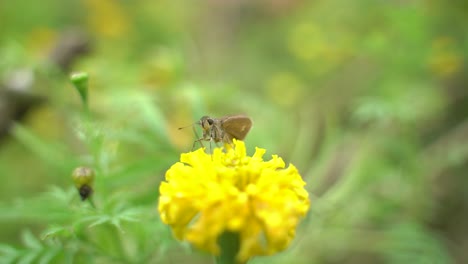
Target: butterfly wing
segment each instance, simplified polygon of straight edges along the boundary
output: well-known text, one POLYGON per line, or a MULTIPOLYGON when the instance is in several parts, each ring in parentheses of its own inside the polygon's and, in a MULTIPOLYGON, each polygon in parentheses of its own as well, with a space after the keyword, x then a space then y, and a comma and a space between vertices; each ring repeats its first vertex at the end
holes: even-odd
POLYGON ((249 117, 242 115, 232 115, 234 116, 229 116, 221 118, 221 126, 225 134, 224 137, 230 142, 234 139, 243 140, 252 127, 252 121, 249 117))

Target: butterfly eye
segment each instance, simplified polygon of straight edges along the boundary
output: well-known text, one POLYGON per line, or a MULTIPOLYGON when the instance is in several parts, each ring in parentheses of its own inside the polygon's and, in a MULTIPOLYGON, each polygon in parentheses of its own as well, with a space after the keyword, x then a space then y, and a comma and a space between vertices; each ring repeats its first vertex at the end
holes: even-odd
POLYGON ((207 130, 211 128, 211 127, 214 123, 214 119, 211 118, 207 116, 203 116, 205 117, 202 117, 199 124, 201 125, 204 130, 207 130))

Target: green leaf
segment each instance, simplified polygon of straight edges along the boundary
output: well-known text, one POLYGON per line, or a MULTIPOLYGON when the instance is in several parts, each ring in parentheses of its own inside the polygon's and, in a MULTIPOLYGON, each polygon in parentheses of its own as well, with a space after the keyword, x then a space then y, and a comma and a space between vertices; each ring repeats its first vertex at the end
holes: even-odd
POLYGON ((22 254, 18 260, 17 264, 25 264, 36 263, 36 261, 35 261, 38 257, 40 253, 40 251, 29 251, 23 255, 22 254))
POLYGON ((52 249, 45 252, 40 258, 38 262, 40 264, 46 264, 51 263, 52 259, 57 256, 60 252, 61 249, 57 248, 58 249, 52 249))
POLYGON ((43 247, 40 241, 28 230, 26 230, 23 234, 22 238, 23 242, 27 248, 34 249, 40 249, 43 247))
POLYGON ((433 234, 416 223, 402 223, 394 226, 390 229, 385 243, 384 244, 384 253, 389 264, 407 263, 426 264, 424 263, 445 264, 450 264, 454 262, 450 257, 443 243, 433 234))
POLYGON ((59 226, 54 226, 47 229, 41 234, 41 238, 42 240, 46 240, 50 238, 55 237, 61 234, 66 234, 67 236, 70 234, 69 227, 59 226))
POLYGON ((4 244, 0 244, 0 263, 13 263, 18 257, 20 253, 17 249, 9 245, 4 244))
POLYGON ((163 139, 167 142, 168 135, 166 129, 166 121, 160 109, 157 105, 156 100, 147 94, 140 92, 127 92, 114 95, 113 100, 114 100, 113 105, 118 106, 121 113, 121 117, 123 116, 127 117, 125 121, 128 122, 136 127, 148 127, 151 132, 155 133, 158 138, 163 139), (128 115, 132 115, 129 120, 128 115), (134 114, 138 112, 138 116, 134 114))
POLYGON ((56 143, 58 141, 52 142, 47 142, 42 139, 37 135, 28 129, 19 124, 15 124, 13 131, 14 137, 28 148, 35 154, 49 164, 57 168, 62 171, 66 171, 75 163, 72 155, 64 151, 64 146, 56 143))

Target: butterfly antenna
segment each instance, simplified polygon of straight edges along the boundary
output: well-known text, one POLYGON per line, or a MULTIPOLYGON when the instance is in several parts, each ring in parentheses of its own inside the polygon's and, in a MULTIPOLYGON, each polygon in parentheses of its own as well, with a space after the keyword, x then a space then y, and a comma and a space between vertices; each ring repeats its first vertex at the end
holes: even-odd
POLYGON ((184 129, 190 127, 192 127, 192 129, 197 139, 194 142, 192 147, 192 151, 194 150, 197 142, 199 143, 201 147, 204 147, 202 143, 203 138, 201 138, 199 137, 197 132, 195 128, 196 123, 197 124, 201 124, 200 123, 199 121, 190 125, 182 127, 179 127, 178 130, 184 129))
POLYGON ((191 126, 193 127, 196 123, 194 123, 193 124, 186 126, 177 128, 179 129, 177 130, 181 130, 191 126))

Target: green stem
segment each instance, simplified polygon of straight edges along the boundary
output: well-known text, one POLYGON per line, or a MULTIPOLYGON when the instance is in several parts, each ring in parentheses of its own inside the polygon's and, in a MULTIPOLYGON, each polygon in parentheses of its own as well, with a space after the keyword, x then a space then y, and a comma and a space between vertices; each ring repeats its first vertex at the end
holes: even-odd
POLYGON ((93 208, 93 209, 97 209, 97 208, 92 197, 90 197, 89 196, 88 201, 93 208))
POLYGON ((239 236, 237 233, 225 232, 226 233, 222 234, 218 241, 221 249, 221 251, 220 255, 215 258, 215 263, 218 264, 239 264, 239 263, 236 259, 236 255, 238 254, 240 247, 240 241, 239 236))

